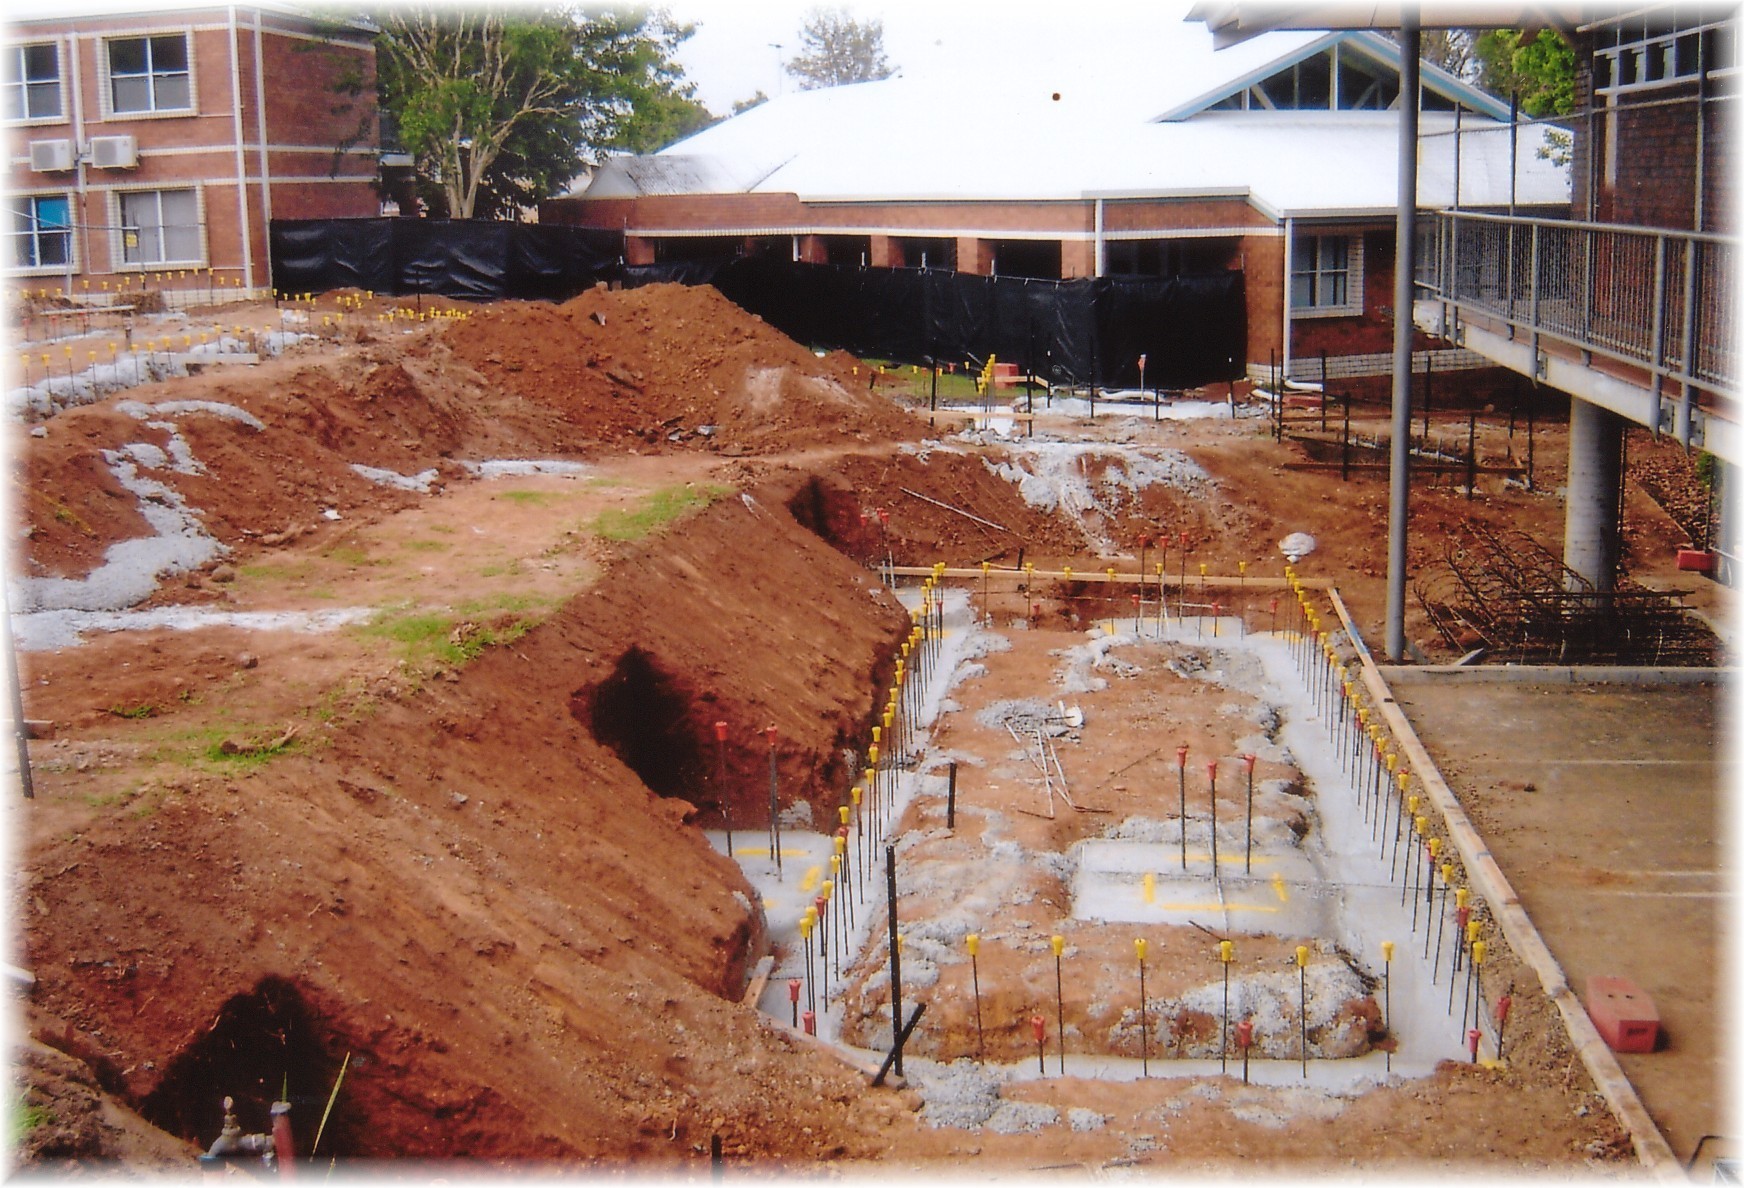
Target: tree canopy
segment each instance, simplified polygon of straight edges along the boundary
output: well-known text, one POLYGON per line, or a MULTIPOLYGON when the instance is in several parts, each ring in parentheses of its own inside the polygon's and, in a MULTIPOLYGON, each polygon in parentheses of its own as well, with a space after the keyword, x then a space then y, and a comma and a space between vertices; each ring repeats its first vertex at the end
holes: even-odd
POLYGON ((1472 53, 1478 68, 1478 85, 1501 97, 1517 91, 1521 110, 1531 117, 1566 115, 1574 110, 1576 57, 1573 47, 1555 29, 1545 28, 1534 35, 1511 29, 1488 30, 1476 36, 1472 53))
POLYGON ((891 77, 893 70, 886 58, 883 46, 883 22, 877 19, 858 21, 839 8, 818 9, 808 12, 799 35, 801 52, 785 65, 785 70, 799 80, 801 89, 810 90, 891 77))
POLYGON ((658 12, 630 9, 582 9, 560 1, 521 6, 464 7, 428 1, 382 6, 376 13, 378 87, 382 112, 396 123, 401 143, 414 159, 422 196, 434 211, 453 217, 513 217, 516 210, 554 193, 605 150, 649 151, 712 122, 671 53, 691 31, 658 12))

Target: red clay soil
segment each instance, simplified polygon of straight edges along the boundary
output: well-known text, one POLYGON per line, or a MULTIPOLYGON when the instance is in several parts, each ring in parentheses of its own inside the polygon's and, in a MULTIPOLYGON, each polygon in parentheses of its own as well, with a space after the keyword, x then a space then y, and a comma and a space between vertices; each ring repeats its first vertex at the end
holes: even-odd
MULTIPOLYGON (((883 1093, 734 1001, 763 939, 750 886, 702 837, 726 800, 739 827, 758 828, 767 793, 767 726, 777 727, 781 798, 834 806, 908 620, 865 565, 885 548, 900 563, 1083 555, 1076 527, 1039 515, 974 455, 909 449, 926 432, 839 356, 821 359, 706 290, 658 286, 627 293, 591 292, 563 306, 509 303, 431 327, 357 319, 330 341, 246 371, 222 369, 130 392, 129 400, 221 400, 251 412, 266 428, 195 414, 176 422, 205 473, 167 476, 230 552, 225 567, 164 583, 153 602, 300 608, 357 601, 448 615, 457 644, 482 631, 496 641, 465 663, 410 659, 375 633, 135 632, 23 657, 27 717, 50 723, 31 747, 38 796, 21 814, 20 963, 37 975, 28 1023, 34 1038, 87 1064, 101 1085, 174 1136, 209 1145, 227 1092, 249 1130, 265 1129, 267 1103, 287 1091, 307 1138, 346 1057, 345 1088, 321 1149, 338 1155, 696 1164, 718 1132, 729 1155, 799 1161, 950 1157, 995 1138, 915 1127, 914 1098, 883 1093), (577 510, 681 487, 707 506, 634 544, 608 545, 577 510), (585 459, 600 467, 595 480, 484 495, 459 462, 512 457, 585 459), (461 545, 499 533, 517 549, 483 610, 461 605, 486 570, 461 545), (351 464, 442 475, 437 495, 422 496, 370 483, 351 464), (402 536, 416 563, 363 554, 374 532, 402 536), (714 722, 728 723, 727 787, 714 779, 714 722), (997 530, 901 492, 903 486, 1002 526, 997 530)), ((1363 624, 1378 623, 1382 481, 1330 490, 1322 477, 1279 469, 1293 454, 1239 422, 1193 446, 1225 486, 1206 506, 1150 505, 1116 539, 1190 515, 1218 569, 1274 555, 1276 538, 1304 526, 1324 539, 1313 571, 1354 578, 1363 624)), ((24 574, 82 576, 112 543, 144 534, 133 497, 114 484, 100 451, 170 438, 109 402, 54 416, 15 451, 15 505, 27 531, 16 563, 24 574)), ((1583 1131, 1550 1127, 1584 1091, 1577 1077, 1514 1124, 1457 1101, 1469 1079, 1448 1073, 1435 1100, 1475 1132, 1534 1141, 1532 1159, 1580 1161, 1583 1131)), ((1496 491, 1485 514, 1552 520, 1543 497, 1496 491)), ((1341 1158, 1352 1138, 1301 1124, 1304 1157, 1341 1158)), ((1443 1157, 1425 1136, 1409 1134, 1365 1147, 1443 1157)), ((1420 504, 1447 523, 1472 510, 1447 495, 1420 504)), ((1232 1149, 1204 1134, 1180 1149, 1228 1158, 1232 1149)), ((1070 1137, 1078 1158, 1100 1157, 1108 1137, 1070 1137)), ((1032 1136, 1012 1136, 1001 1150, 1021 1166, 1032 1136)))

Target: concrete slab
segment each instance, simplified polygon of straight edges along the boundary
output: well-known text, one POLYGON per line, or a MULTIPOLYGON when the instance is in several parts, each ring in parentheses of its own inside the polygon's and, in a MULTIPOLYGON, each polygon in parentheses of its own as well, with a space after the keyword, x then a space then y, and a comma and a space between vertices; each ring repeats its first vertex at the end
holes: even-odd
POLYGON ((1660 1009, 1664 1036, 1655 1053, 1618 1055, 1619 1062, 1679 1159, 1688 1160, 1703 1136, 1731 1131, 1726 1089, 1736 1031, 1719 955, 1727 951, 1732 894, 1726 882, 1720 788, 1738 778, 1738 764, 1722 752, 1718 685, 1685 683, 1629 687, 1594 682, 1571 684, 1564 674, 1533 683, 1512 670, 1509 680, 1389 678, 1399 704, 1433 755, 1577 992, 1591 975, 1626 975, 1646 989, 1660 1009))

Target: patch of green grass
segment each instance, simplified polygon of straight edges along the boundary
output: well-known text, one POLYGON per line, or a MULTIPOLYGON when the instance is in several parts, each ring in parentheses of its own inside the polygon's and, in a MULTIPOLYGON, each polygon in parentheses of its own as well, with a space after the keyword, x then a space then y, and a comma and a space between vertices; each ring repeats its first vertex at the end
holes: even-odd
POLYGON ((87 794, 82 798, 88 806, 94 808, 106 808, 132 801, 140 792, 139 786, 135 785, 124 789, 120 789, 104 794, 87 794))
POLYGON ((609 509, 600 513, 589 523, 588 530, 598 537, 619 542, 637 541, 662 530, 671 523, 691 512, 704 507, 732 492, 732 487, 715 484, 666 487, 652 492, 638 506, 628 509, 609 509))
POLYGON ((46 1107, 20 1099, 12 1116, 12 1147, 18 1147, 24 1138, 53 1119, 53 1113, 46 1107))
POLYGON ((509 561, 485 566, 480 571, 480 575, 488 578, 502 576, 514 576, 521 573, 519 559, 511 559, 509 561))
POLYGON ((546 604, 545 600, 507 594, 488 600, 467 602, 456 611, 418 611, 403 607, 384 611, 361 629, 364 633, 389 639, 400 645, 402 661, 411 666, 432 662, 457 667, 474 659, 488 647, 515 642, 535 625, 539 618, 522 614, 524 610, 546 604), (478 622, 474 619, 495 613, 495 621, 478 622))
POLYGON ((485 598, 471 599, 461 603, 457 608, 460 614, 468 616, 507 612, 522 613, 549 608, 557 600, 545 596, 504 592, 485 598))
POLYGON ((458 529, 452 525, 438 524, 430 526, 430 531, 439 535, 454 535, 458 534, 458 529))
POLYGON ((354 568, 382 564, 375 559, 371 558, 367 552, 353 545, 336 545, 323 554, 334 562, 354 568))
POLYGON ((299 580, 307 577, 311 571, 311 565, 305 561, 292 564, 276 562, 256 562, 241 565, 238 570, 239 574, 246 579, 270 582, 285 582, 299 580))
POLYGON ((419 539, 405 541, 402 547, 409 551, 418 552, 446 552, 452 547, 450 543, 443 541, 419 539))
POLYGON ((528 506, 544 506, 568 498, 566 494, 557 492, 538 490, 515 489, 497 492, 498 497, 517 504, 528 506))
POLYGON ((332 601, 337 598, 336 592, 327 587, 320 587, 307 591, 307 596, 314 599, 332 601))
MULTIPOLYGON (((247 743, 228 751, 224 744, 236 735, 226 733, 225 737, 210 743, 201 754, 207 762, 232 771, 247 771, 256 769, 283 755, 293 753, 301 749, 302 739, 297 736, 286 737, 282 734, 256 743, 247 743)), ((148 815, 156 810, 156 804, 148 804, 134 810, 134 816, 148 815)))
POLYGON ((115 716, 132 720, 140 720, 154 716, 158 708, 149 703, 142 703, 135 706, 127 706, 118 704, 108 707, 108 712, 115 716))

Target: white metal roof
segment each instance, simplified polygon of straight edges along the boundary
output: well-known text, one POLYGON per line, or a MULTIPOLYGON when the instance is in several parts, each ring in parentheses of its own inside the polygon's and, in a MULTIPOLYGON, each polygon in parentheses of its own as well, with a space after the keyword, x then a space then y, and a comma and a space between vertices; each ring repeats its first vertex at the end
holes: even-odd
MULTIPOLYGON (((1212 54, 1208 38, 1143 77, 1026 79, 1007 75, 991 86, 985 75, 892 79, 785 95, 692 136, 659 155, 690 159, 651 192, 793 193, 805 201, 1060 200, 1111 192, 1161 196, 1240 193, 1273 217, 1383 214, 1396 208, 1396 113, 1361 111, 1208 111, 1166 123, 1153 120, 1273 61, 1293 57, 1322 34, 1279 31, 1212 54), (684 176, 744 179, 740 185, 687 188, 684 176)), ((1461 120, 1460 204, 1497 207, 1510 201, 1509 138, 1505 126, 1468 114, 1461 120)), ((1568 202, 1568 170, 1551 161, 1546 128, 1522 128, 1514 171, 1514 199, 1525 206, 1568 202)), ((1419 201, 1432 207, 1453 204, 1453 115, 1426 111, 1421 120, 1419 201)))

